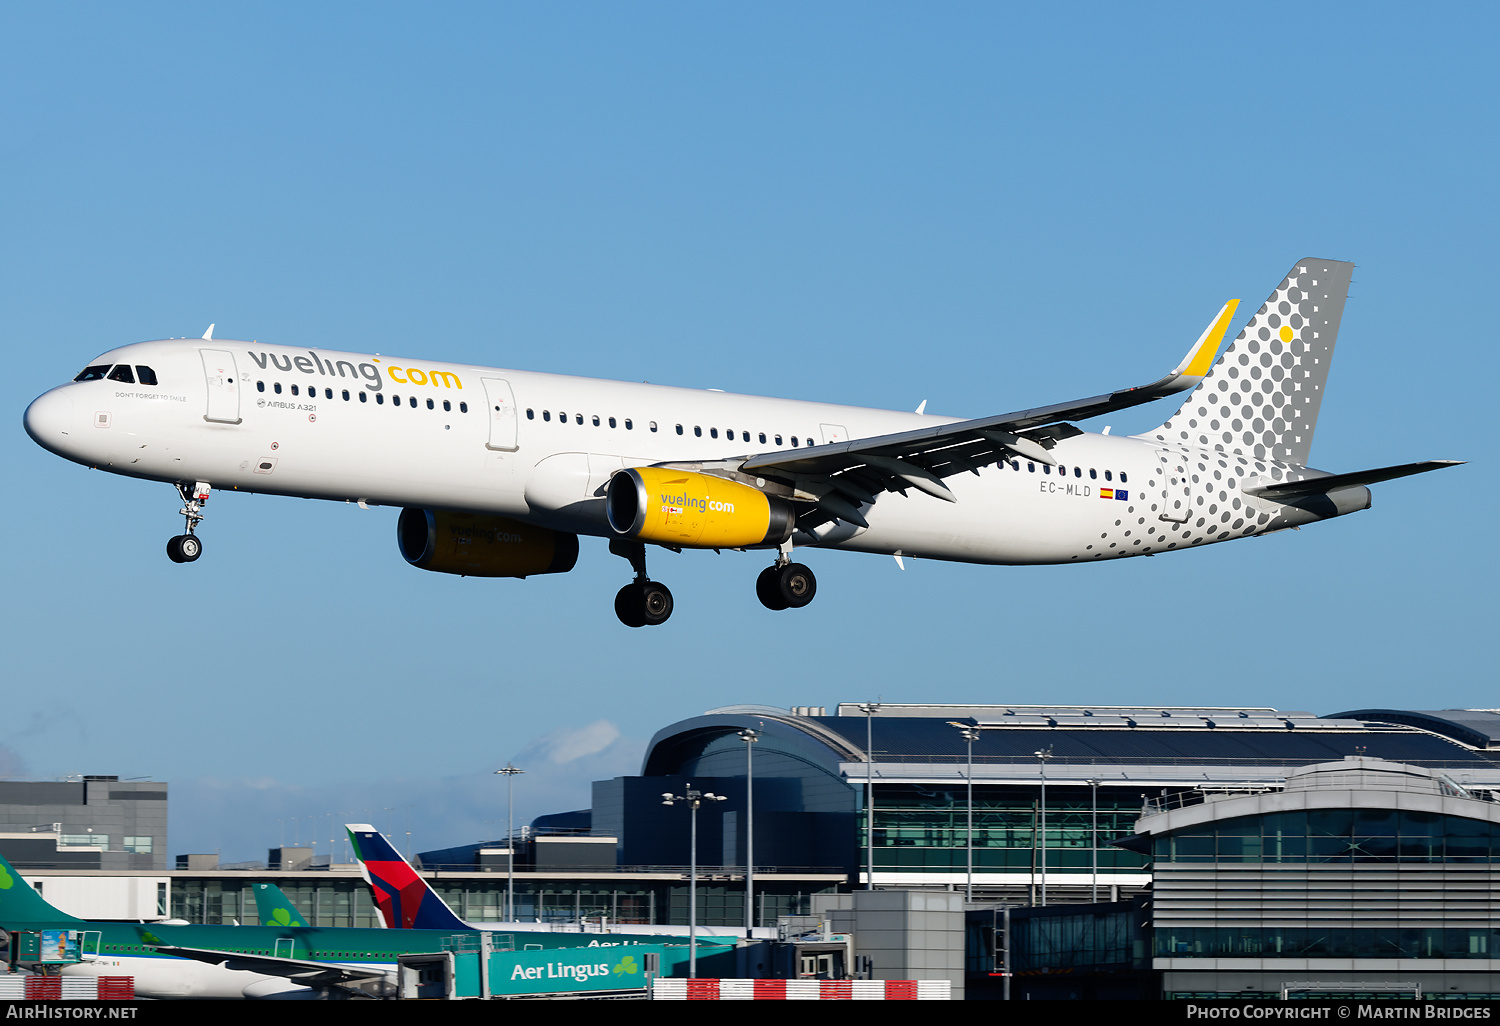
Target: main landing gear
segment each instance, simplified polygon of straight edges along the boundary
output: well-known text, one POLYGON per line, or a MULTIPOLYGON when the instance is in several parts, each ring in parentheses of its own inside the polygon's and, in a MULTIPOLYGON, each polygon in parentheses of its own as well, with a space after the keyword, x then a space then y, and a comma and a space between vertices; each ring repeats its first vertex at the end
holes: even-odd
POLYGON ((201 511, 209 496, 210 486, 207 482, 197 482, 190 488, 180 483, 175 485, 185 505, 180 512, 186 519, 185 533, 170 539, 166 547, 169 558, 176 563, 188 563, 198 559, 202 551, 202 542, 193 532, 204 517, 201 511))
POLYGON ((609 552, 629 560, 636 573, 635 580, 621 589, 615 597, 615 611, 621 622, 630 627, 655 626, 665 622, 673 611, 672 593, 663 585, 647 578, 645 563, 645 548, 643 543, 616 538, 609 542, 609 552))
POLYGON ((812 601, 816 593, 816 579, 811 569, 800 563, 791 562, 788 551, 783 550, 776 563, 762 571, 756 581, 756 595, 766 608, 773 610, 804 607, 812 601))

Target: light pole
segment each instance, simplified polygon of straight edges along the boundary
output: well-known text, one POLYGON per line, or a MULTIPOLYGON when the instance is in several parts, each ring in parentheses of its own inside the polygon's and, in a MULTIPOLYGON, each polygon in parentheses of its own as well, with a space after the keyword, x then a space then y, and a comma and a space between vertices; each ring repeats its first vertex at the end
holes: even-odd
POLYGON ((880 707, 881 703, 877 701, 863 703, 856 706, 867 717, 867 743, 865 754, 867 769, 866 795, 867 869, 867 881, 866 890, 873 891, 874 863, 874 842, 873 837, 874 825, 873 772, 872 716, 880 707))
POLYGON ((967 753, 966 781, 967 785, 966 804, 966 846, 967 852, 966 875, 966 902, 973 903, 972 881, 973 877, 973 792, 972 781, 973 759, 973 746, 980 736, 980 731, 977 727, 952 721, 952 725, 960 728, 961 736, 966 743, 967 753))
POLYGON ((1092 876, 1091 901, 1097 902, 1098 898, 1097 890, 1098 886, 1097 876, 1098 872, 1097 821, 1097 787, 1102 781, 1098 778, 1091 778, 1087 781, 1091 789, 1091 868, 1092 876))
POLYGON ((1045 769, 1046 761, 1052 757, 1052 745, 1033 753, 1039 760, 1041 782, 1040 809, 1040 905, 1045 907, 1047 903, 1047 843, 1046 820, 1046 784, 1045 769))
POLYGON ((750 940, 750 932, 754 926, 754 898, 753 875, 754 866, 753 845, 753 747, 760 735, 760 731, 750 728, 745 728, 736 735, 745 743, 747 758, 745 827, 746 835, 745 906, 746 940, 750 940))
POLYGON ((505 921, 514 922, 514 848, 513 825, 513 783, 515 776, 526 772, 508 763, 494 773, 505 776, 507 785, 507 848, 508 854, 507 885, 505 921))
POLYGON ((674 795, 670 792, 662 793, 663 805, 671 806, 678 802, 687 802, 691 811, 690 848, 689 933, 690 963, 689 978, 696 978, 696 921, 697 917, 696 902, 696 818, 698 809, 702 801, 725 801, 726 797, 715 795, 710 792, 698 792, 688 782, 682 795, 674 795))

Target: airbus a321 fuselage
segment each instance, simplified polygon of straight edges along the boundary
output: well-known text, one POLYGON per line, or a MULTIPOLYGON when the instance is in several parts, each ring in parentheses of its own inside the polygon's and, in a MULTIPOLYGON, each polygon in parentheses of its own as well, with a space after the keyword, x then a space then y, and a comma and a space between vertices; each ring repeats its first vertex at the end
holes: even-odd
POLYGON ((812 570, 790 558, 794 547, 817 547, 990 564, 1068 563, 1161 553, 1299 526, 1369 507, 1368 484, 1453 464, 1438 460, 1338 475, 1308 468, 1308 457, 1353 265, 1328 259, 1300 260, 1217 361, 1238 301, 1227 303, 1173 372, 1148 385, 1057 405, 970 420, 356 353, 201 338, 142 342, 105 352, 73 380, 38 397, 25 412, 26 429, 42 447, 82 465, 176 485, 187 527, 167 545, 174 562, 193 562, 202 552, 197 530, 210 490, 258 492, 402 507, 397 536, 402 555, 419 568, 472 576, 521 577, 572 569, 580 535, 604 536, 637 574, 616 596, 616 612, 628 626, 659 625, 672 613, 672 594, 646 574, 645 547, 767 549, 777 555, 756 581, 757 596, 771 610, 807 605, 817 589, 812 570), (1189 389, 1193 393, 1163 426, 1134 437, 1085 432, 1071 424, 1189 389))

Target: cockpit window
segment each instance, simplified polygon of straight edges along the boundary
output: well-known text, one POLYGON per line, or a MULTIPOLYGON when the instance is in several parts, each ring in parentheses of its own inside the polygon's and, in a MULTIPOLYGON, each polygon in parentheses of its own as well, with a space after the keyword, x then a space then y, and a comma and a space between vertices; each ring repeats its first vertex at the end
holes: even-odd
POLYGON ((108 376, 109 380, 125 383, 134 384, 135 379, 130 366, 122 364, 115 366, 108 376))
POLYGON ((148 366, 141 365, 137 365, 136 368, 137 377, 140 384, 152 386, 158 385, 158 381, 153 369, 148 366))
POLYGON ((105 377, 110 368, 110 365, 99 365, 86 368, 73 380, 77 382, 100 380, 105 377))

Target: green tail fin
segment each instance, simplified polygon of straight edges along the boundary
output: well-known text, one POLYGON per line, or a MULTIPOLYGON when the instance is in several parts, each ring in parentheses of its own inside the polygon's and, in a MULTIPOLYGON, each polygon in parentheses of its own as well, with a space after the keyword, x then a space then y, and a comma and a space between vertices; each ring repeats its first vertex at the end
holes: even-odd
POLYGON ((260 923, 264 926, 305 927, 309 925, 282 890, 273 883, 256 883, 253 888, 260 923))
POLYGON ((82 923, 86 921, 62 912, 47 902, 20 874, 4 857, 0 855, 0 925, 8 929, 35 924, 56 925, 82 923))

